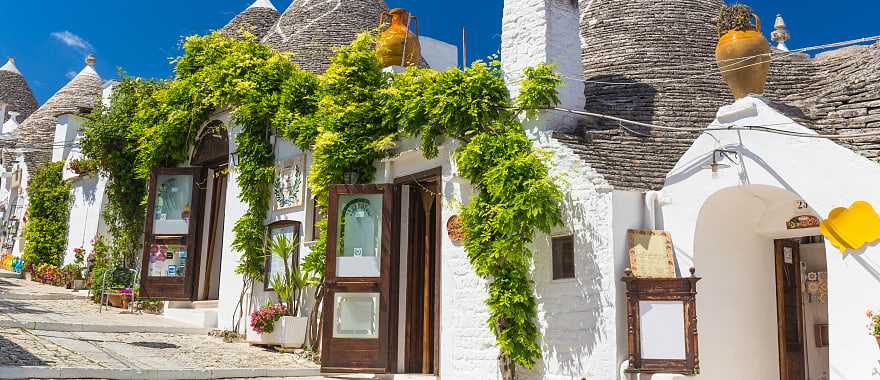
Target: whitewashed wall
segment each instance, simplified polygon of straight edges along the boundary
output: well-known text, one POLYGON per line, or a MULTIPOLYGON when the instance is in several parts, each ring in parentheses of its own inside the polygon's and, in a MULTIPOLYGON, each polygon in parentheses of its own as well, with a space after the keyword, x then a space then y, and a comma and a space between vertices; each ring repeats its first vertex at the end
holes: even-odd
MULTIPOLYGON (((753 318, 753 325, 712 324, 714 320, 732 322, 729 313, 740 307, 736 302, 715 304, 718 308, 711 308, 714 298, 728 298, 751 288, 750 280, 764 282, 765 291, 773 293, 772 281, 764 280, 766 270, 754 274, 740 265, 729 268, 729 274, 722 278, 735 282, 723 284, 708 277, 712 275, 723 276, 723 259, 735 264, 730 255, 747 258, 749 253, 729 249, 721 242, 731 242, 724 235, 741 231, 744 240, 749 219, 748 209, 739 203, 724 202, 727 212, 740 216, 718 225, 714 230, 702 225, 701 211, 713 195, 726 188, 757 185, 785 190, 808 202, 814 211, 824 217, 835 207, 847 207, 854 201, 865 200, 880 209, 880 166, 826 139, 804 138, 753 132, 718 131, 699 137, 667 177, 662 197, 665 228, 672 232, 678 264, 683 269, 695 264, 698 274, 705 278, 698 286, 698 307, 702 379, 718 380, 748 378, 757 361, 764 370, 758 378, 774 378, 776 363, 771 349, 760 355, 764 342, 741 339, 724 342, 717 341, 720 329, 735 329, 730 333, 749 334, 749 329, 762 328, 767 310, 753 318), (720 171, 716 176, 701 167, 710 162, 712 152, 720 146, 739 151, 744 163, 720 171), (699 240, 708 236, 720 239, 700 247, 699 240), (713 351, 712 346, 726 344, 726 352, 713 351), (720 273, 705 273, 714 265, 720 273)), ((865 309, 878 306, 877 295, 880 291, 880 246, 873 244, 854 252, 842 254, 828 242, 826 246, 829 277, 830 379, 841 380, 880 378, 879 350, 874 339, 866 334, 865 309)), ((776 128, 807 133, 814 133, 772 109, 759 98, 747 98, 737 102, 738 113, 724 117, 726 125, 772 125, 776 128)), ((761 241, 742 241, 740 248, 772 253, 770 240, 781 236, 770 236, 761 241)), ((758 229, 759 220, 750 219, 753 231, 758 229)), ((754 263, 752 270, 757 266, 771 264, 769 260, 754 263)), ((763 327, 774 339, 773 330, 763 327)), ((717 119, 713 126, 722 125, 717 119)))
MULTIPOLYGON (((218 310, 218 328, 232 331, 237 311, 236 311, 243 284, 241 275, 234 271, 241 259, 241 253, 231 248, 235 236, 233 230, 236 222, 243 216, 247 209, 247 205, 239 199, 241 189, 237 183, 239 173, 234 164, 230 159, 230 172, 227 185, 226 202, 224 221, 223 243, 218 310)), ((311 226, 311 221, 307 217, 311 196, 306 182, 306 201, 304 206, 279 212, 270 209, 267 218, 266 224, 281 220, 291 220, 301 222, 304 235, 301 248, 301 258, 306 257, 310 252, 310 242, 306 242, 307 231, 311 226)), ((247 317, 242 319, 242 330, 249 322, 248 317, 254 305, 258 307, 270 299, 274 302, 278 300, 272 291, 264 291, 264 285, 262 281, 258 281, 254 285, 253 293, 248 293, 250 303, 245 303, 244 312, 247 317)), ((289 141, 278 139, 278 145, 276 149, 276 163, 286 160, 303 153, 301 150, 289 141)), ((235 152, 237 147, 235 141, 235 137, 240 131, 240 127, 231 127, 229 131, 230 141, 229 152, 235 152)), ((229 123, 229 114, 223 114, 215 118, 225 123, 229 123)), ((311 156, 307 154, 307 168, 311 168, 311 156)))
MULTIPOLYGON (((545 63, 553 64, 556 71, 562 75, 564 83, 559 90, 560 107, 576 109, 583 109, 585 101, 583 78, 584 72, 580 56, 582 51, 579 29, 579 13, 576 2, 568 0, 505 0, 502 24, 502 42, 501 47, 502 65, 511 94, 514 98, 518 95, 525 68, 545 63)), ((559 130, 569 130, 577 127, 577 118, 565 113, 550 113, 543 116, 541 122, 534 125, 559 130)))
POLYGON ((106 177, 92 176, 90 177, 78 177, 72 182, 71 187, 72 200, 68 223, 67 242, 63 264, 70 264, 75 262, 75 248, 84 248, 84 258, 92 251, 94 238, 100 233, 102 220, 102 207, 105 203, 105 190, 107 181, 106 177))

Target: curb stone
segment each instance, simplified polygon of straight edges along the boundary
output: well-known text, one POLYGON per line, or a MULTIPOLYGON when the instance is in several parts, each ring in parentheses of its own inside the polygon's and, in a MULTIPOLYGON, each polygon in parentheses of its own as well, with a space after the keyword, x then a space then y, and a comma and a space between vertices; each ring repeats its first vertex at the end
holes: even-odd
POLYGON ((149 369, 81 368, 23 367, 0 367, 0 379, 20 379, 24 378, 43 379, 116 379, 124 380, 131 379, 178 379, 182 380, 269 377, 303 377, 320 376, 320 369, 316 368, 228 368, 206 369, 149 369))
POLYGON ((53 322, 23 322, 11 320, 0 320, 0 327, 7 328, 19 328, 29 330, 49 331, 72 332, 120 333, 154 333, 188 335, 205 335, 212 331, 210 328, 158 326, 137 326, 115 325, 101 325, 53 322))

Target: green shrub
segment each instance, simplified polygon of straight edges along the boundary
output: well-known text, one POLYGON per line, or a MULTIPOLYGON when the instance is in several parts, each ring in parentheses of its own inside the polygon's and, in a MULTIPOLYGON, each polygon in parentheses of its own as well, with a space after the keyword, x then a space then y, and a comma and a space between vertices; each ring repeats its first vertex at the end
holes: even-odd
POLYGON ((71 199, 69 184, 62 180, 63 161, 44 165, 35 171, 28 184, 29 203, 28 208, 28 221, 23 232, 24 248, 23 258, 36 266, 40 264, 50 264, 57 267, 61 265, 65 254, 66 240, 71 199))

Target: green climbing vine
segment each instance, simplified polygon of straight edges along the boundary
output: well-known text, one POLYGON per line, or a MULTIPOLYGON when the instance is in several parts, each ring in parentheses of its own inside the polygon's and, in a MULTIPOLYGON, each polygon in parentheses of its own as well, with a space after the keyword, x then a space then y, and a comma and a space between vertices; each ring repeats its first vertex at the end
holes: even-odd
POLYGON ((141 250, 145 210, 143 202, 146 195, 147 181, 136 173, 136 162, 139 146, 143 132, 141 124, 131 122, 138 116, 139 109, 156 104, 151 102, 153 93, 167 86, 167 81, 151 81, 125 76, 116 86, 111 96, 110 107, 99 101, 87 119, 81 144, 83 153, 90 160, 95 161, 101 174, 107 177, 106 193, 108 202, 102 214, 111 234, 114 238, 110 256, 114 265, 121 264, 133 268, 141 250))
POLYGON ((28 183, 28 194, 29 200, 27 212, 28 219, 23 232, 24 248, 23 259, 36 267, 41 264, 48 264, 56 267, 60 267, 64 258, 67 239, 69 212, 69 208, 71 199, 69 182, 63 181, 63 161, 44 165, 35 171, 28 183))
MULTIPOLYGON (((262 278, 266 216, 269 206, 274 157, 269 137, 275 132, 313 154, 309 184, 321 207, 327 208, 330 184, 342 183, 346 173, 355 173, 360 184, 373 181, 376 161, 394 155, 398 140, 411 137, 418 138, 425 158, 437 157, 441 145, 453 139, 461 143, 454 155, 459 175, 472 184, 477 193, 462 210, 466 236, 465 247, 475 272, 489 281, 489 325, 507 362, 531 368, 540 357, 539 334, 535 324, 536 306, 530 274, 532 255, 529 246, 536 231, 546 232, 560 220, 561 193, 554 183, 540 153, 531 146, 516 109, 541 109, 558 103, 556 88, 561 82, 550 66, 544 65, 526 71, 517 102, 512 101, 498 62, 476 62, 467 70, 436 70, 411 68, 402 73, 384 72, 375 54, 375 36, 365 32, 349 46, 340 49, 325 74, 315 75, 296 68, 285 54, 274 52, 251 37, 239 42, 216 34, 186 38, 183 56, 176 61, 175 78, 144 92, 127 119, 137 143, 130 147, 137 179, 144 182, 153 168, 185 161, 200 128, 218 110, 230 110, 239 132, 235 137, 240 198, 249 206, 246 214, 235 223, 233 247, 243 254, 237 270, 253 280, 262 278)), ((326 219, 317 222, 322 235, 303 264, 303 269, 314 274, 315 285, 323 281, 327 236, 326 219)))

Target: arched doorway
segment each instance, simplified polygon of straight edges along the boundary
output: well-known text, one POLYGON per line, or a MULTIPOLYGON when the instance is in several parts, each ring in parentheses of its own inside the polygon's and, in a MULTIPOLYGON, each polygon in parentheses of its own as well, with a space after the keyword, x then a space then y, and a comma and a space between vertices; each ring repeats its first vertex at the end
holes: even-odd
POLYGON ((792 380, 820 379, 829 375, 827 284, 827 266, 825 245, 818 229, 818 214, 797 194, 781 188, 763 185, 741 185, 719 190, 707 199, 700 210, 694 233, 694 264, 702 278, 698 310, 701 366, 704 378, 719 379, 750 378, 792 380))
POLYGON ((219 121, 212 121, 205 126, 200 133, 198 141, 193 150, 191 161, 192 166, 202 167, 205 173, 205 182, 202 187, 205 192, 205 206, 200 237, 200 260, 197 290, 194 299, 204 301, 213 301, 219 299, 220 278, 222 258, 226 197, 228 181, 229 147, 229 138, 227 128, 219 121))

